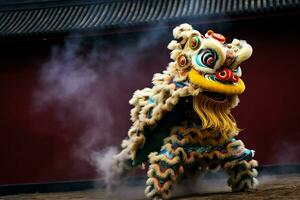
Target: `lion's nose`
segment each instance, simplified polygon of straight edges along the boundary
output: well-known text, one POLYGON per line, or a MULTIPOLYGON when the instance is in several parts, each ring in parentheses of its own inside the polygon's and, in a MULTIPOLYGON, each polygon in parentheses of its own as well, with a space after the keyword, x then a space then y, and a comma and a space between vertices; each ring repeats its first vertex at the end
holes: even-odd
POLYGON ((216 72, 216 77, 219 81, 226 82, 238 82, 239 79, 238 76, 234 75, 232 71, 233 70, 231 70, 227 68, 224 68, 220 71, 216 72))

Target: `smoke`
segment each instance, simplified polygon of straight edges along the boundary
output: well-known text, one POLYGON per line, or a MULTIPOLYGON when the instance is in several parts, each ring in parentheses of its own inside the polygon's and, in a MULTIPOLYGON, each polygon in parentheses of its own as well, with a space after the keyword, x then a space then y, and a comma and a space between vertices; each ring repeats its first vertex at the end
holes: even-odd
MULTIPOLYGON (((54 107, 56 118, 64 124, 71 126, 82 126, 80 136, 77 143, 73 146, 73 156, 84 160, 94 166, 99 174, 107 180, 111 175, 112 157, 117 154, 119 146, 115 147, 110 145, 121 137, 126 136, 127 130, 119 130, 119 134, 113 131, 120 125, 125 126, 129 120, 120 118, 118 110, 123 109, 122 105, 127 105, 129 98, 126 102, 119 103, 118 92, 123 92, 132 93, 131 89, 123 88, 124 82, 131 88, 141 88, 136 84, 144 81, 143 70, 139 64, 142 60, 154 59, 151 54, 152 49, 156 44, 167 46, 167 44, 160 44, 166 32, 160 31, 144 33, 136 37, 130 37, 114 35, 107 39, 103 38, 89 39, 67 38, 63 46, 59 45, 53 47, 50 59, 41 66, 38 76, 38 86, 34 94, 33 99, 34 111, 41 112, 54 107), (132 81, 133 77, 131 75, 138 70, 140 74, 132 81), (124 40, 129 38, 129 42, 124 40)), ((149 85, 151 80, 148 80, 149 85)), ((169 34, 171 37, 171 30, 169 34)))
POLYGON ((222 171, 217 171, 219 172, 206 172, 203 174, 195 175, 186 179, 179 183, 179 184, 175 185, 173 195, 178 197, 183 196, 189 196, 202 194, 220 192, 229 192, 230 188, 227 184, 227 180, 228 176, 222 171))
MULTIPOLYGON (((204 195, 215 193, 226 193, 231 191, 230 187, 227 186, 227 180, 228 176, 224 173, 219 172, 215 173, 208 172, 210 176, 197 176, 191 177, 182 181, 174 186, 172 190, 172 197, 176 198, 185 199, 185 197, 201 195, 206 194, 204 195)), ((121 199, 144 199, 144 195, 145 185, 146 180, 144 176, 143 178, 138 178, 129 180, 115 189, 114 193, 110 194, 109 199, 114 199, 112 198, 121 199)))
MULTIPOLYGON (((300 150, 300 146, 296 140, 296 142, 288 141, 280 141, 274 145, 273 150, 275 153, 275 159, 277 163, 282 164, 289 164, 294 163, 300 160, 299 153, 298 153, 300 150)), ((297 135, 299 134, 295 134, 293 135, 297 135)))
MULTIPOLYGON (((113 115, 108 107, 106 93, 102 88, 96 86, 101 83, 101 66, 97 66, 98 59, 95 50, 86 55, 81 55, 82 48, 81 45, 82 41, 67 41, 65 45, 62 49, 58 47, 53 47, 51 60, 43 65, 40 72, 39 83, 39 87, 35 94, 34 102, 37 109, 41 111, 46 108, 54 105, 58 107, 57 115, 58 119, 64 123, 70 123, 70 121, 78 121, 84 124, 84 133, 82 134, 80 151, 91 148, 101 140, 105 143, 110 142, 110 130, 112 127, 114 122, 113 115), (101 91, 101 94, 98 90, 98 87, 101 91)), ((114 89, 115 85, 111 84, 105 86, 114 89)))
POLYGON ((91 156, 91 159, 96 167, 97 167, 98 172, 103 174, 104 176, 103 178, 106 184, 111 182, 110 178, 113 177, 113 172, 111 169, 111 168, 115 163, 114 159, 111 159, 118 153, 118 149, 115 147, 108 147, 100 151, 93 152, 91 156))

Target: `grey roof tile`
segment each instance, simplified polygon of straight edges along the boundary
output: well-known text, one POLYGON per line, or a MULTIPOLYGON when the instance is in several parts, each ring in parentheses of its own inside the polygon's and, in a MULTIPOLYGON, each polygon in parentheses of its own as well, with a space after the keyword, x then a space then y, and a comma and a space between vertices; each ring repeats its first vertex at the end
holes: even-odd
POLYGON ((98 0, 91 0, 81 1, 77 0, 65 1, 59 1, 49 0, 41 4, 36 2, 13 6, 9 4, 0 6, 0 38, 48 34, 55 33, 67 33, 76 30, 82 31, 97 30, 106 30, 112 28, 124 27, 147 24, 157 22, 167 22, 171 20, 186 20, 190 18, 197 18, 215 16, 236 15, 251 14, 251 13, 275 11, 287 9, 298 9, 300 5, 300 0, 116 0, 112 1, 98 0))

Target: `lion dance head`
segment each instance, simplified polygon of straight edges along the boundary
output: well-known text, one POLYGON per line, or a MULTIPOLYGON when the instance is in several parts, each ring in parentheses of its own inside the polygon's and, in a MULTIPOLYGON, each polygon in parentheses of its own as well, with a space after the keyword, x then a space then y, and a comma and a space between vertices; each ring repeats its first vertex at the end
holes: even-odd
POLYGON ((184 81, 189 83, 192 87, 197 88, 199 93, 194 98, 194 108, 203 122, 203 128, 213 128, 223 132, 238 132, 234 119, 230 113, 230 109, 236 105, 238 101, 237 95, 242 94, 245 90, 245 85, 241 77, 242 75, 241 63, 248 59, 252 54, 252 47, 246 41, 235 39, 230 43, 226 43, 226 39, 223 35, 210 30, 206 34, 202 34, 198 31, 193 29, 189 24, 183 24, 173 29, 173 35, 176 40, 172 40, 168 46, 171 51, 171 58, 175 61, 170 63, 168 69, 173 74, 176 81, 184 81))

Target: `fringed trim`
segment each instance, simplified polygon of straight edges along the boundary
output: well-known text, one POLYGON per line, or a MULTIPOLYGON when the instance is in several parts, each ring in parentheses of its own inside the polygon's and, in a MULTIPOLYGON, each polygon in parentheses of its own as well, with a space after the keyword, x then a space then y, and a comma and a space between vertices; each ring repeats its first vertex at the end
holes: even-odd
POLYGON ((185 161, 187 157, 186 153, 182 147, 175 147, 174 149, 174 144, 177 144, 175 143, 169 143, 165 144, 162 148, 162 150, 166 150, 169 153, 173 155, 180 155, 181 160, 185 161))
POLYGON ((184 171, 182 164, 182 155, 185 154, 183 149, 180 147, 172 148, 171 144, 167 144, 162 147, 160 152, 151 153, 149 156, 150 165, 147 174, 149 178, 146 183, 147 187, 145 191, 145 195, 150 198, 157 196, 161 197, 164 199, 168 199, 171 194, 170 192, 172 185, 177 179, 184 171))
POLYGON ((169 158, 167 155, 163 154, 159 154, 156 152, 149 154, 149 158, 151 163, 156 163, 160 161, 162 161, 168 164, 169 165, 173 165, 177 164, 181 161, 179 157, 177 156, 173 156, 175 157, 169 158))
POLYGON ((227 140, 228 142, 228 138, 223 137, 220 133, 220 135, 216 135, 218 134, 213 132, 211 133, 210 133, 207 131, 202 131, 201 134, 202 132, 199 142, 201 146, 211 145, 214 146, 219 146, 226 143, 227 140), (205 135, 205 133, 208 133, 208 135, 205 135))
POLYGON ((257 188, 258 184, 259 186, 259 182, 256 178, 252 177, 252 178, 243 179, 237 186, 232 188, 233 191, 245 191, 257 188))
POLYGON ((154 185, 154 186, 156 190, 156 192, 160 193, 170 189, 170 188, 172 185, 172 181, 170 180, 163 182, 161 182, 158 178, 154 177, 151 177, 150 179, 149 177, 146 183, 146 185, 154 185))
POLYGON ((203 158, 207 158, 211 160, 216 159, 223 160, 228 157, 227 153, 223 153, 219 151, 215 150, 214 150, 210 152, 196 153, 198 152, 192 152, 188 154, 188 157, 186 162, 189 163, 190 163, 194 162, 195 156, 197 159, 201 158, 199 159, 203 158))
POLYGON ((256 188, 258 184, 258 180, 256 178, 258 174, 257 170, 253 167, 257 167, 257 161, 253 160, 249 161, 243 160, 244 161, 230 162, 225 164, 224 166, 225 170, 229 173, 230 177, 228 180, 228 185, 231 186, 232 190, 235 191, 243 191, 256 188))
POLYGON ((189 153, 188 152, 187 157, 185 161, 185 164, 191 164, 195 162, 196 158, 199 158, 200 154, 195 152, 196 151, 193 151, 189 153))
POLYGON ((171 194, 170 190, 167 190, 159 192, 159 191, 155 189, 157 188, 154 188, 154 186, 147 186, 145 190, 145 193, 144 193, 146 197, 154 200, 169 199, 171 198, 171 194))
POLYGON ((227 137, 223 137, 220 133, 215 131, 201 130, 198 128, 175 127, 174 127, 171 131, 170 137, 166 138, 165 137, 164 143, 177 143, 181 145, 190 144, 200 144, 200 146, 210 145, 214 146, 218 146, 224 144, 228 139, 227 137))
POLYGON ((233 183, 237 183, 238 182, 246 175, 250 177, 257 177, 258 173, 256 169, 252 168, 254 169, 250 169, 239 172, 236 176, 237 177, 235 177, 232 179, 233 183))
POLYGON ((199 157, 202 158, 216 159, 220 159, 222 160, 226 158, 227 156, 227 155, 218 151, 212 151, 212 152, 200 154, 199 157))
POLYGON ((183 166, 180 166, 176 174, 172 168, 169 168, 165 169, 165 171, 162 170, 160 165, 158 164, 153 164, 149 166, 149 169, 147 173, 148 177, 152 177, 155 176, 161 179, 165 179, 169 178, 173 181, 176 181, 178 176, 184 172, 184 170, 183 166))
POLYGON ((259 180, 258 182, 257 178, 253 177, 246 177, 248 178, 243 178, 243 179, 236 183, 231 183, 233 184, 229 185, 232 189, 233 192, 246 191, 254 189, 259 185, 259 180))
POLYGON ((221 136, 220 137, 216 136, 219 139, 214 139, 215 132, 211 133, 206 130, 202 131, 196 128, 174 127, 171 132, 171 136, 164 139, 165 148, 170 152, 174 152, 174 146, 178 147, 179 146, 183 148, 181 153, 183 158, 186 163, 190 163, 194 162, 195 157, 200 158, 218 159, 221 160, 232 158, 233 159, 237 158, 244 154, 247 150, 242 142, 243 141, 233 139, 229 140, 221 136), (199 147, 198 150, 192 150, 188 153, 185 151, 186 145, 194 145, 199 147))
POLYGON ((228 102, 220 102, 222 103, 212 101, 212 100, 205 96, 206 95, 199 94, 198 96, 194 96, 193 103, 193 105, 194 109, 201 119, 202 125, 201 129, 211 129, 219 131, 223 134, 223 137, 228 138, 234 137, 238 134, 239 130, 237 127, 236 122, 233 116, 231 115, 230 110, 236 103, 236 100, 237 96, 234 96, 229 99, 228 102))
POLYGON ((151 164, 147 173, 148 177, 151 177, 155 176, 160 178, 161 179, 171 178, 172 180, 176 180, 176 175, 173 169, 169 168, 167 168, 164 172, 160 167, 160 165, 156 164, 152 164, 152 166, 151 164))
POLYGON ((253 168, 258 166, 258 162, 255 160, 245 161, 247 160, 238 161, 240 160, 232 160, 234 161, 226 162, 224 166, 225 169, 229 169, 229 170, 233 168, 234 167, 239 164, 239 165, 243 165, 248 169, 253 168))

